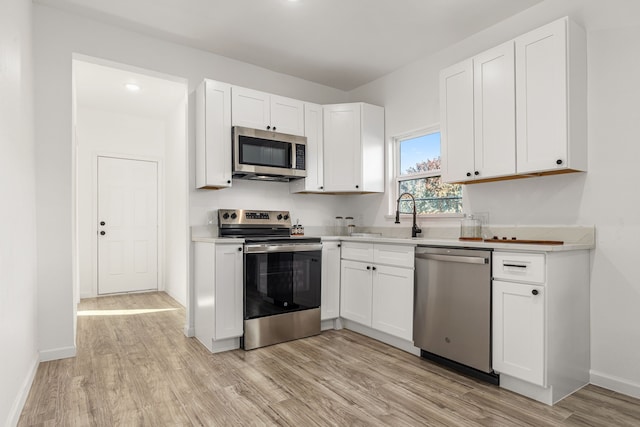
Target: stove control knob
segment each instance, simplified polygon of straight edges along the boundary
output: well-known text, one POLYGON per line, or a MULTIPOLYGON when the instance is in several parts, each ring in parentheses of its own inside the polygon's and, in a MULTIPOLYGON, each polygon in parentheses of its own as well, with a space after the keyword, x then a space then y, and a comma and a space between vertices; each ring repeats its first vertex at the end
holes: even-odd
POLYGON ((278 214, 277 218, 278 220, 282 220, 283 218, 282 214, 278 214))
POLYGON ((285 219, 283 220, 288 220, 289 219, 289 215, 285 214, 283 218, 285 219))
POLYGON ((237 218, 237 214, 236 213, 232 213, 231 216, 232 219, 236 219, 237 218))
POLYGON ((227 219, 229 218, 229 214, 228 213, 224 213, 223 215, 223 219, 227 219))

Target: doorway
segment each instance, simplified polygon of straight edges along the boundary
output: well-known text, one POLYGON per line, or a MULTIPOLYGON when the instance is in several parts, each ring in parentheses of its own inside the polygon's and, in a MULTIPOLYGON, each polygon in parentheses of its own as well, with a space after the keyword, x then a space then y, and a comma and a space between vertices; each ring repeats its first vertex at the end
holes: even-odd
POLYGON ((164 291, 189 311, 189 205, 187 121, 188 85, 184 79, 109 61, 76 54, 73 59, 73 165, 75 214, 74 223, 74 301, 110 294, 153 290, 164 291))
POLYGON ((141 291, 158 289, 158 166, 155 161, 98 156, 97 208, 98 230, 97 236, 98 282, 98 295, 141 291))

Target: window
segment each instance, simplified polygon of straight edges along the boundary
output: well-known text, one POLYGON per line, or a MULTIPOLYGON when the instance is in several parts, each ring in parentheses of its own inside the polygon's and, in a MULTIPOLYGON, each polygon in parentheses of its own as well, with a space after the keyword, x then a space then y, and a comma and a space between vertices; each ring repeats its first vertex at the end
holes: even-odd
MULTIPOLYGON (((441 178, 440 133, 438 128, 431 128, 422 131, 399 137, 394 139, 395 159, 395 188, 393 206, 394 211, 398 196, 405 192, 411 193, 415 197, 417 214, 457 214, 462 212, 462 191, 460 185, 442 183, 441 178)), ((411 213, 413 208, 411 198, 405 196, 400 203, 400 213, 411 213)))

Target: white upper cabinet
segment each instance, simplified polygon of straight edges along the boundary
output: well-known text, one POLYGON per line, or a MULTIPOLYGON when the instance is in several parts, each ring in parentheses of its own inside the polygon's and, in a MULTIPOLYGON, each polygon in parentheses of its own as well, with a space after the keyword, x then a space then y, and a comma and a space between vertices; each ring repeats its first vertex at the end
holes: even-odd
POLYGON ((297 100, 270 94, 250 89, 234 86, 232 92, 232 126, 240 126, 258 129, 271 130, 283 133, 304 136, 304 102, 297 100))
POLYGON ((456 182, 470 180, 474 169, 474 138, 473 115, 473 61, 470 59, 440 71, 441 134, 442 178, 444 182, 456 182))
POLYGON ((304 102, 297 100, 283 97, 275 95, 271 95, 270 101, 271 109, 271 125, 273 130, 282 133, 305 136, 304 119, 304 102))
POLYGON ((204 80, 196 90, 196 188, 216 189, 230 187, 232 183, 231 126, 231 85, 210 80, 204 80))
POLYGON ((316 193, 324 191, 323 150, 324 145, 323 128, 323 108, 321 105, 305 103, 304 108, 304 122, 305 136, 307 137, 306 154, 306 167, 307 177, 305 178, 290 181, 290 193, 316 193))
POLYGON ((518 37, 515 41, 516 56, 517 164, 518 173, 539 172, 585 171, 587 167, 586 102, 587 85, 586 74, 586 37, 583 30, 566 17, 518 37))
POLYGON ((365 193, 384 192, 384 111, 382 107, 361 103, 325 105, 323 114, 324 126, 324 191, 334 193, 365 193))
POLYGON ((475 166, 473 174, 476 179, 490 178, 511 175, 516 172, 515 121, 515 87, 514 64, 514 42, 508 42, 481 54, 473 58, 474 76, 474 94, 475 166))
POLYGON ((467 182, 492 180, 531 174, 549 174, 586 170, 587 158, 586 121, 586 38, 583 30, 566 17, 441 71, 440 86, 443 180, 447 182, 467 182))
POLYGON ((443 177, 445 182, 464 182, 513 175, 516 169, 515 149, 515 98, 514 75, 514 42, 509 42, 443 70, 440 75, 441 98, 443 177))

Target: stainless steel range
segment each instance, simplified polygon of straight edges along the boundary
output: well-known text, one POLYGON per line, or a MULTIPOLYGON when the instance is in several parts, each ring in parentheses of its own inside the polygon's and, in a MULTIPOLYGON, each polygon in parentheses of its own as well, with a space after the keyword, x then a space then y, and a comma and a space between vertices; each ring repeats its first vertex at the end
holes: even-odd
POLYGON ((322 245, 319 238, 307 237, 291 237, 291 219, 288 211, 240 210, 220 209, 218 213, 219 237, 239 237, 245 239, 244 250, 244 336, 241 340, 241 346, 247 350, 318 334, 320 333, 321 265, 322 245))

